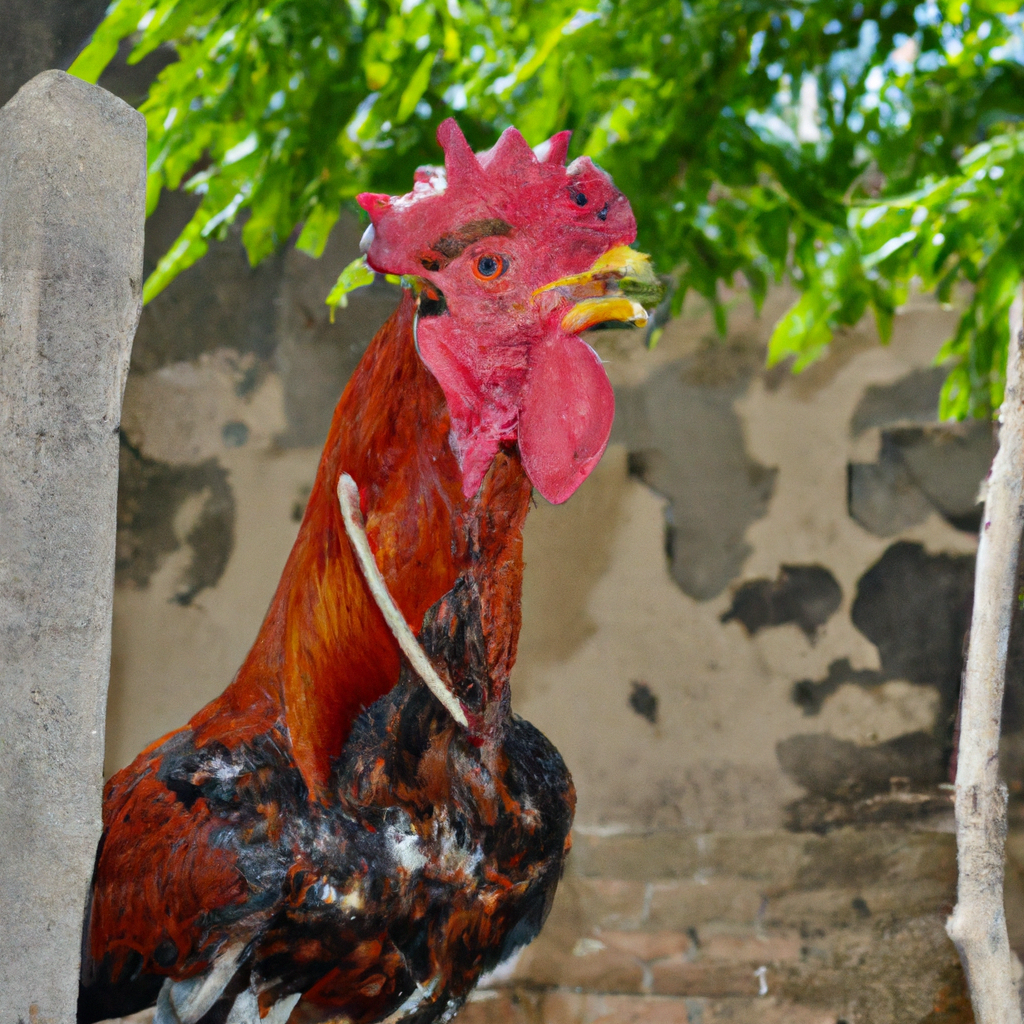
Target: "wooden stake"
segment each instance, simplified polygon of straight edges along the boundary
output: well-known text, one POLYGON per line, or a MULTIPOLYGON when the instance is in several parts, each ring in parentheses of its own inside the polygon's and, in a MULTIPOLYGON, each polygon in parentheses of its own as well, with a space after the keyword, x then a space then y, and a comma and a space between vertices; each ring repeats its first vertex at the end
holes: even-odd
POLYGON ((1005 396, 1000 412, 1000 445, 989 475, 977 561, 969 651, 962 689, 955 808, 959 872, 957 905, 947 922, 947 932, 958 950, 966 974, 977 1024, 1023 1024, 1004 912, 1004 850, 1007 825, 1007 790, 999 779, 998 750, 1007 653, 1013 611, 1018 598, 1016 590, 1024 507, 1024 292, 1020 292, 1011 307, 1009 349, 1005 396))

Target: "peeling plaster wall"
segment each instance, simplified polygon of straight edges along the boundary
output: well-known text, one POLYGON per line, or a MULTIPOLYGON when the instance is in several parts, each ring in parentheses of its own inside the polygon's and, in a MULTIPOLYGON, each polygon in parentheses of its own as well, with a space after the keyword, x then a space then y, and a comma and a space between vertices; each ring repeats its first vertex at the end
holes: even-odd
POLYGON ((959 505, 943 496, 958 489, 975 497, 992 450, 989 425, 948 428, 934 424, 938 377, 928 366, 953 318, 920 301, 900 315, 891 347, 878 346, 867 326, 840 339, 828 359, 800 377, 762 369, 765 337, 785 297, 758 322, 739 302, 728 341, 715 340, 706 319, 685 317, 669 326, 656 353, 644 353, 626 334, 599 343, 621 400, 614 444, 595 475, 565 509, 541 507, 528 522, 524 641, 516 678, 519 711, 545 728, 572 765, 580 795, 579 824, 593 829, 682 827, 706 831, 776 827, 812 816, 808 801, 843 799, 853 821, 855 801, 889 791, 893 775, 924 789, 946 781, 964 630, 968 624, 975 541, 959 505), (868 531, 852 513, 851 466, 875 463, 895 429, 967 451, 967 458, 908 462, 905 484, 891 484, 885 498, 902 516, 868 531), (637 684, 658 703, 656 719, 629 710, 637 684), (565 540, 560 557, 553 555, 548 530, 565 540))

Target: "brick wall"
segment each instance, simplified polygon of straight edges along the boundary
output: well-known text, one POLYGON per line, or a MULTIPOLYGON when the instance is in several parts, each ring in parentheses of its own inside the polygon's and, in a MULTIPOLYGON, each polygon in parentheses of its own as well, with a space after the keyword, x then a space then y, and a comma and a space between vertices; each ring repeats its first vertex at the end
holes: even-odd
POLYGON ((959 964, 942 926, 955 894, 955 842, 951 833, 874 826, 840 829, 825 835, 785 831, 700 835, 667 832, 613 836, 577 835, 570 865, 542 937, 522 953, 512 970, 481 989, 459 1019, 464 1024, 757 1024, 933 1024, 971 1021, 959 964))

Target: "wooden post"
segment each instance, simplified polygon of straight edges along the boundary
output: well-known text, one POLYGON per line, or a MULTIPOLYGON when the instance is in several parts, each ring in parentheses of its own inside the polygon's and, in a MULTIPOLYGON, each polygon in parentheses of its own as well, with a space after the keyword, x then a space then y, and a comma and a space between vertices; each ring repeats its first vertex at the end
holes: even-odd
POLYGON ((141 115, 104 90, 52 70, 36 77, 0 110, 0 694, 0 1024, 70 1024, 75 1020, 82 921, 100 828, 104 718, 109 671, 120 409, 131 346, 140 311, 145 190, 145 122, 141 115))
POLYGON ((947 923, 947 932, 956 945, 966 973, 977 1024, 1021 1024, 1022 1014, 1006 927, 1003 892, 1007 792, 999 777, 998 752, 1008 644, 1013 611, 1018 598, 1016 589, 1024 505, 1024 295, 1020 293, 1011 308, 1006 390, 1000 416, 999 448, 989 475, 977 560, 969 650, 962 688, 955 805, 959 872, 957 904, 947 923))

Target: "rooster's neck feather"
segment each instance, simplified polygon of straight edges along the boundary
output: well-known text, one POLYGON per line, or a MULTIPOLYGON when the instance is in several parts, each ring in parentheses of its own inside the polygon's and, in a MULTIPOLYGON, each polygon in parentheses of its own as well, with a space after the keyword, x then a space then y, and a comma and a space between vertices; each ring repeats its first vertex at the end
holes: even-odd
POLYGON ((300 530, 258 637, 231 686, 190 722, 198 742, 228 734, 243 739, 273 727, 285 726, 295 760, 312 795, 324 794, 331 769, 359 713, 396 684, 401 666, 398 646, 368 592, 345 534, 335 493, 339 474, 347 471, 360 487, 370 540, 389 590, 415 633, 426 611, 450 589, 458 575, 477 566, 492 670, 507 681, 519 634, 522 567, 521 531, 532 492, 515 450, 500 451, 478 494, 464 498, 461 469, 449 443, 450 422, 442 390, 417 355, 413 334, 416 301, 407 291, 399 307, 371 343, 338 404, 300 530))

